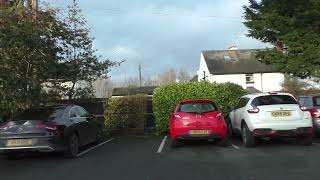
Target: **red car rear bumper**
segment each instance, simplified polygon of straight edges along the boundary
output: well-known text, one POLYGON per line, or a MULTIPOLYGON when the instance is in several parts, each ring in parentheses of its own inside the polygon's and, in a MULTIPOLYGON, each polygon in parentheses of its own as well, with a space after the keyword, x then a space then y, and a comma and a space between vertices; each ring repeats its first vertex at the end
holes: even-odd
POLYGON ((199 128, 170 128, 170 134, 172 139, 223 139, 227 138, 227 128, 225 127, 216 128, 208 127, 203 127, 199 128), (191 130, 208 130, 208 134, 199 134, 195 135, 190 133, 191 130))

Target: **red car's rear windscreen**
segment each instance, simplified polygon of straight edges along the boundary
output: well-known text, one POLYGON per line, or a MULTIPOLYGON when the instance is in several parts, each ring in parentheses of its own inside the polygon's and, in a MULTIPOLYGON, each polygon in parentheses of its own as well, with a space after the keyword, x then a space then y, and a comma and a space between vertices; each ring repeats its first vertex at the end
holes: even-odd
POLYGON ((218 110, 215 104, 206 102, 195 102, 193 103, 189 103, 181 104, 178 110, 178 112, 193 113, 197 113, 201 114, 203 113, 210 112, 218 110))

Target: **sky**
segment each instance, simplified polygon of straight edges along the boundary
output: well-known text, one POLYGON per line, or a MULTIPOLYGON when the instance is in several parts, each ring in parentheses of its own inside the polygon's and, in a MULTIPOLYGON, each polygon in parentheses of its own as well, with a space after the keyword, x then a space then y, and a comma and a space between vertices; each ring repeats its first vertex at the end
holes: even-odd
MULTIPOLYGON (((80 7, 81 7, 91 29, 91 35, 95 38, 94 45, 97 50, 99 55, 112 60, 126 60, 120 67, 113 67, 110 73, 111 77, 114 82, 120 82, 132 77, 138 77, 138 65, 141 64, 143 77, 149 77, 154 78, 160 73, 170 68, 174 68, 178 70, 183 69, 194 75, 199 67, 201 51, 206 50, 214 50, 227 49, 231 46, 236 46, 240 49, 263 48, 268 47, 268 44, 264 44, 256 40, 246 37, 247 29, 243 24, 243 6, 248 4, 248 0, 136 0, 78 0, 80 7)), ((73 0, 43 0, 58 8, 65 9, 73 0)))

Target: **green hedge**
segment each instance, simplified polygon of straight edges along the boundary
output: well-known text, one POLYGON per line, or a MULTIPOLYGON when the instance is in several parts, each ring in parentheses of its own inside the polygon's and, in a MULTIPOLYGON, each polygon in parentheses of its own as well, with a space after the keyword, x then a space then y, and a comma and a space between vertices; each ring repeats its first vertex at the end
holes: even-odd
POLYGON ((108 129, 113 129, 134 128, 140 128, 138 129, 144 128, 145 118, 146 120, 147 102, 147 97, 143 95, 133 95, 135 96, 130 96, 113 98, 109 99, 104 115, 105 115, 105 127, 108 129))
POLYGON ((168 129, 170 118, 170 114, 174 109, 177 101, 188 99, 210 99, 217 103, 219 107, 223 112, 227 112, 230 105, 234 105, 240 97, 246 94, 245 90, 241 86, 231 83, 223 83, 223 84, 203 82, 193 82, 191 83, 181 83, 165 85, 155 89, 153 100, 153 109, 156 120, 156 126, 158 133, 162 133, 168 129))

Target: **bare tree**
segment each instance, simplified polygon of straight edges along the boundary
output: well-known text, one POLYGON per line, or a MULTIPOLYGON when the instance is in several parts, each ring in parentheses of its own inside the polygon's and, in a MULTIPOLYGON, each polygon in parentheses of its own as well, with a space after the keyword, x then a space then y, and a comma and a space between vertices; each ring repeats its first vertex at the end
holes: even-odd
POLYGON ((171 68, 169 68, 158 76, 159 85, 169 84, 171 83, 175 83, 177 80, 177 74, 175 69, 171 68))
POLYGON ((282 84, 282 90, 286 92, 288 92, 294 95, 295 96, 301 95, 304 90, 307 89, 308 85, 307 83, 300 81, 297 77, 293 77, 289 75, 287 75, 285 76, 285 80, 282 84))
POLYGON ((148 79, 144 79, 144 86, 158 86, 159 84, 158 79, 150 78, 146 78, 148 79))
POLYGON ((126 79, 125 79, 121 86, 130 88, 131 87, 139 87, 139 84, 140 82, 138 77, 130 77, 126 79))
POLYGON ((181 69, 180 70, 178 73, 178 78, 179 82, 189 82, 191 80, 191 76, 190 76, 189 72, 185 71, 187 70, 181 69))
POLYGON ((111 96, 112 94, 113 88, 113 84, 110 78, 98 78, 97 80, 93 82, 93 86, 96 98, 106 98, 111 96))

